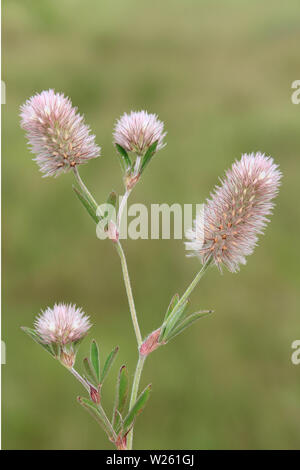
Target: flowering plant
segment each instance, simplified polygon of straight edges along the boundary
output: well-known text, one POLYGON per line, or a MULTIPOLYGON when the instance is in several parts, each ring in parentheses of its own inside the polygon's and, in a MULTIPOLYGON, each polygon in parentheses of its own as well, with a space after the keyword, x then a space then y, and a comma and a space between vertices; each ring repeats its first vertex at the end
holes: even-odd
POLYGON ((216 265, 220 272, 225 267, 232 272, 238 271, 241 264, 246 264, 246 257, 252 253, 273 209, 273 200, 277 194, 281 178, 281 173, 272 158, 259 153, 242 156, 241 160, 234 162, 197 216, 193 226, 186 232, 188 254, 199 258, 201 268, 182 296, 174 294, 160 326, 143 339, 141 334, 125 256, 119 237, 122 215, 129 196, 155 154, 165 146, 164 124, 153 114, 149 114, 145 111, 126 113, 116 122, 113 135, 114 143, 123 170, 124 194, 118 207, 116 193, 111 193, 105 206, 99 205, 80 177, 78 166, 100 155, 100 149, 95 143, 95 138, 69 99, 62 95, 50 90, 33 96, 21 107, 21 126, 26 132, 32 152, 36 155, 35 160, 44 176, 56 176, 69 171, 73 171, 77 184, 74 190, 81 203, 93 219, 105 232, 111 240, 120 258, 129 307, 138 347, 138 359, 133 382, 130 386, 126 365, 119 369, 113 412, 110 420, 102 404, 102 387, 118 352, 118 347, 114 348, 100 368, 99 348, 95 340, 91 341, 90 356, 83 360, 84 374, 80 374, 75 367, 76 354, 82 340, 86 335, 91 326, 88 316, 74 305, 55 304, 53 308, 48 308, 37 317, 33 329, 24 326, 23 330, 72 373, 88 393, 88 397, 78 397, 78 401, 96 420, 103 428, 111 442, 120 450, 133 449, 133 431, 136 419, 143 409, 149 397, 151 389, 149 384, 139 395, 139 385, 145 360, 152 352, 172 339, 201 318, 210 314, 213 310, 202 310, 187 314, 189 297, 207 269, 216 265), (111 216, 110 207, 117 210, 117 219, 111 216))

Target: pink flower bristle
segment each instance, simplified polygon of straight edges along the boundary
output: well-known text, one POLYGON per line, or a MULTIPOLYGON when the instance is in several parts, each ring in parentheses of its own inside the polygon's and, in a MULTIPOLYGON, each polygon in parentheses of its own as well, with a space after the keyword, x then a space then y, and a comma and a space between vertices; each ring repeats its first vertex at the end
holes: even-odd
POLYGON ((154 142, 158 141, 156 151, 161 149, 166 145, 162 142, 167 133, 163 133, 164 128, 164 124, 159 120, 155 114, 149 114, 143 110, 138 112, 131 111, 131 114, 124 113, 118 121, 116 122, 113 135, 114 139, 114 143, 118 144, 126 150, 135 152, 139 155, 144 155, 147 150, 154 142))
POLYGON ((83 116, 79 115, 76 108, 72 106, 71 100, 62 94, 56 93, 52 90, 48 90, 35 95, 28 100, 21 108, 21 127, 26 131, 31 151, 36 155, 35 160, 44 176, 56 176, 71 169, 76 165, 80 165, 100 155, 100 148, 95 143, 95 136, 90 133, 90 129, 84 122, 83 116))
POLYGON ((210 260, 221 270, 224 264, 230 272, 235 272, 239 270, 239 264, 246 264, 246 256, 251 255, 258 240, 258 235, 262 234, 274 206, 273 200, 278 192, 281 177, 281 173, 272 158, 259 153, 249 155, 244 154, 240 161, 236 161, 226 173, 224 180, 221 180, 221 186, 217 186, 204 206, 204 212, 197 217, 193 228, 188 231, 185 237, 189 240, 186 244, 187 249, 192 251, 193 255, 199 256, 203 265, 210 260), (199 235, 203 226, 203 234, 199 235))
POLYGON ((37 317, 34 324, 36 333, 40 336, 43 342, 47 344, 56 343, 63 345, 71 343, 84 337, 91 326, 89 318, 82 310, 74 305, 61 303, 59 304, 55 304, 53 308, 48 308, 37 317))

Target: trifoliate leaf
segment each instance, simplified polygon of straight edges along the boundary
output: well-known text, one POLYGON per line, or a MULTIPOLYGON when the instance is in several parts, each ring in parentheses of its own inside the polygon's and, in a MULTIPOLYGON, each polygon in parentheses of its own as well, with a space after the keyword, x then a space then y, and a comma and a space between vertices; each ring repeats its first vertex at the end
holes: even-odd
POLYGON ((196 312, 195 313, 188 316, 180 323, 173 329, 168 337, 168 341, 169 341, 181 333, 195 322, 199 320, 199 319, 207 316, 214 312, 211 310, 206 310, 202 311, 196 312))

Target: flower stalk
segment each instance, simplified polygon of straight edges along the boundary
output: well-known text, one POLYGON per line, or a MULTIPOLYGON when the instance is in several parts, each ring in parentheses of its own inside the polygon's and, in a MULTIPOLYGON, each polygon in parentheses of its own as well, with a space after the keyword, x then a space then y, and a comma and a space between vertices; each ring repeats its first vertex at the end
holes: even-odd
POLYGON ((84 183, 79 173, 77 166, 74 166, 73 168, 73 172, 78 183, 80 187, 89 201, 91 202, 94 207, 95 211, 96 209, 97 211, 98 205, 95 199, 90 192, 84 183))

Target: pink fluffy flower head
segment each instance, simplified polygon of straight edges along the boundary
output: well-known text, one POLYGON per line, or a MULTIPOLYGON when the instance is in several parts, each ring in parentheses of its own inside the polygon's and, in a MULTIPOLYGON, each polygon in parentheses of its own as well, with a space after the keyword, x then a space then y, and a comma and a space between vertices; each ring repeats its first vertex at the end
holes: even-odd
POLYGON ((277 195, 282 175, 272 158, 259 153, 249 155, 244 154, 241 159, 233 164, 231 169, 227 171, 225 177, 221 182, 221 186, 217 186, 204 206, 204 210, 199 214, 194 223, 194 227, 187 231, 186 238, 190 241, 186 241, 186 248, 193 251, 193 255, 199 256, 203 265, 210 260, 221 270, 224 264, 230 272, 235 272, 239 270, 239 264, 246 264, 246 256, 251 255, 258 241, 258 235, 262 234, 268 221, 267 216, 271 214, 274 206, 272 201, 277 195))
POLYGON ((47 309, 38 316, 34 324, 36 333, 38 334, 43 342, 47 344, 56 343, 63 346, 78 341, 84 337, 91 326, 89 319, 79 307, 78 309, 75 305, 59 303, 54 305, 52 309, 48 307, 47 309))
POLYGON ((144 110, 137 112, 132 111, 130 114, 124 113, 116 123, 113 135, 114 139, 114 143, 118 144, 126 150, 134 152, 139 156, 143 156, 152 144, 157 141, 156 151, 159 150, 165 146, 163 140, 166 134, 163 132, 164 128, 164 124, 158 118, 156 114, 149 114, 144 110))
POLYGON ((28 100, 21 108, 21 126, 26 132, 30 147, 32 152, 36 155, 35 160, 44 176, 57 176, 62 173, 69 171, 73 167, 87 162, 91 159, 100 156, 100 149, 95 143, 95 136, 90 133, 90 129, 84 122, 84 118, 78 114, 77 109, 73 107, 70 99, 61 94, 57 93, 50 89, 35 95, 28 100))

